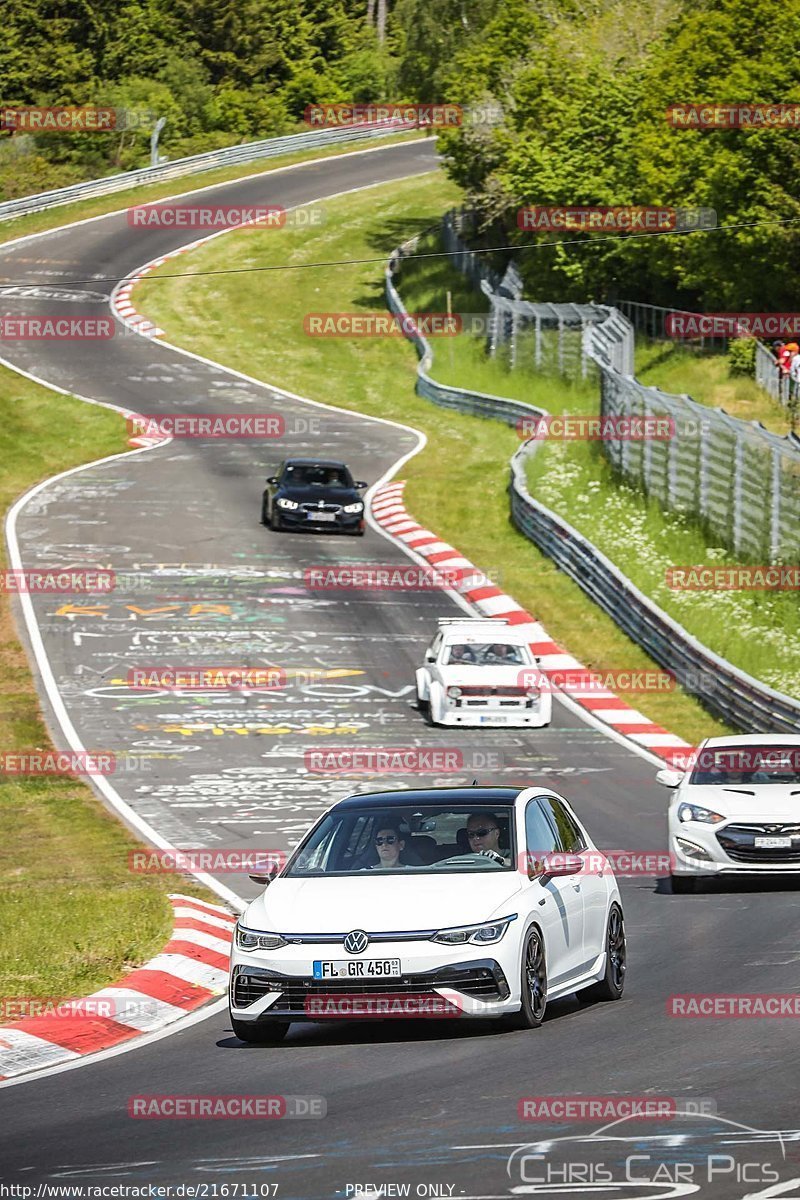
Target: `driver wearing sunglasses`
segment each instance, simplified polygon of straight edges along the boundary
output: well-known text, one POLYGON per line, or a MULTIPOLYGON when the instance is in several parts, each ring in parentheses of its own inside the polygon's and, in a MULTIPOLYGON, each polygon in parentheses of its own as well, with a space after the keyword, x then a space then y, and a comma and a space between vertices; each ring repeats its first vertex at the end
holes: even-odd
POLYGON ((474 813, 468 819, 466 828, 470 853, 478 853, 501 862, 505 865, 509 865, 510 860, 500 847, 500 829, 497 818, 491 813, 474 813))
POLYGON ((370 869, 403 869, 407 865, 399 861, 400 855, 406 844, 398 829, 384 824, 375 832, 374 845, 377 851, 379 859, 378 863, 374 864, 370 869))

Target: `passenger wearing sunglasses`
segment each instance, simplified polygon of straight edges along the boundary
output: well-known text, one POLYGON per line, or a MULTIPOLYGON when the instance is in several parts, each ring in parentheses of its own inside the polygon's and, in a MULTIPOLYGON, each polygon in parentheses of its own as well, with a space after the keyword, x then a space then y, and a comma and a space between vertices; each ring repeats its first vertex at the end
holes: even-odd
POLYGON ((500 847, 500 828, 496 817, 490 813, 474 813, 467 820, 467 836, 471 853, 478 853, 509 866, 510 859, 500 847))
POLYGON ((374 844, 379 857, 379 862, 373 865, 370 869, 402 869, 407 865, 399 861, 400 854, 405 846, 405 841, 398 828, 384 824, 376 832, 374 839, 374 844))

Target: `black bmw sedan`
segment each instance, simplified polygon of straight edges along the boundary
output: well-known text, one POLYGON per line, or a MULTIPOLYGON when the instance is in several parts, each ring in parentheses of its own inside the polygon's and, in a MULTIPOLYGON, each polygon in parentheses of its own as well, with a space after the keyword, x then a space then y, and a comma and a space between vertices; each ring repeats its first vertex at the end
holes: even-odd
POLYGON ((262 522, 275 531, 300 528, 347 532, 360 537, 364 532, 364 504, 358 490, 368 487, 367 483, 354 480, 346 465, 337 461, 298 458, 285 460, 280 466, 276 475, 268 477, 262 501, 262 522))

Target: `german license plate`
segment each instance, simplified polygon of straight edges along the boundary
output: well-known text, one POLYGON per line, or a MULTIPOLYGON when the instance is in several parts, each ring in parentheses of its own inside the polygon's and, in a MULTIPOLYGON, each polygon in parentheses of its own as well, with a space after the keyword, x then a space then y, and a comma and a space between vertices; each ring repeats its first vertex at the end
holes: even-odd
POLYGON ((378 959, 374 960, 314 960, 313 965, 313 979, 333 979, 342 978, 351 979, 374 978, 392 978, 401 976, 401 964, 399 959, 378 959))
POLYGON ((315 522, 334 522, 337 514, 323 511, 309 511, 307 514, 308 519, 315 522))
POLYGON ((756 836, 754 839, 755 848, 764 849, 771 849, 784 848, 788 849, 792 847, 792 838, 787 836, 756 836))
POLYGON ((507 722, 508 718, 506 714, 494 714, 490 715, 480 715, 480 723, 490 723, 495 724, 507 722))

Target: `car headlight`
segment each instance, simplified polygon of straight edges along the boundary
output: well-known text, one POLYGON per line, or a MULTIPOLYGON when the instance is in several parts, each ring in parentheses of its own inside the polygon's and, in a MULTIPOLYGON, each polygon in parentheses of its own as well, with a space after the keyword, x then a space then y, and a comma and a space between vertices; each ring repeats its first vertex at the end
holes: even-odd
POLYGON ((716 824, 726 819, 724 816, 714 811, 688 803, 680 803, 678 810, 678 821, 683 822, 692 821, 709 824, 716 824))
POLYGON ((499 942, 504 935, 510 923, 517 919, 518 914, 514 914, 486 923, 443 930, 436 933, 430 940, 447 945, 458 945, 468 943, 483 945, 499 942))
POLYGON ((456 686, 452 686, 447 688, 447 695, 452 698, 459 698, 462 694, 462 689, 456 686))
POLYGON ((286 509, 295 510, 299 508, 299 502, 284 498, 279 498, 275 501, 279 507, 286 509))
POLYGON ((359 501, 348 505, 343 506, 342 512, 350 514, 361 512, 364 506, 362 502, 359 501))
POLYGON ((280 935, 273 933, 266 933, 250 930, 236 923, 235 932, 235 943, 237 948, 245 951, 268 950, 275 950, 288 944, 280 935))

